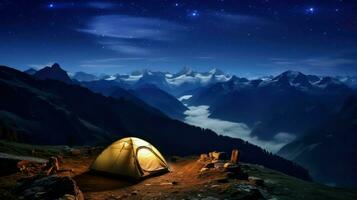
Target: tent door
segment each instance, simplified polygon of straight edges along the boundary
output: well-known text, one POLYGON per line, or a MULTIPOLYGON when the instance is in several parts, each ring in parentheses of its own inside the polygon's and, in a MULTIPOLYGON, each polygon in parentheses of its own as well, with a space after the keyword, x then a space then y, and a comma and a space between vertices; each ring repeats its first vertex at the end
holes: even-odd
POLYGON ((145 174, 152 172, 158 171, 165 168, 165 165, 157 156, 152 150, 146 147, 142 147, 137 150, 137 157, 138 163, 141 168, 145 174))

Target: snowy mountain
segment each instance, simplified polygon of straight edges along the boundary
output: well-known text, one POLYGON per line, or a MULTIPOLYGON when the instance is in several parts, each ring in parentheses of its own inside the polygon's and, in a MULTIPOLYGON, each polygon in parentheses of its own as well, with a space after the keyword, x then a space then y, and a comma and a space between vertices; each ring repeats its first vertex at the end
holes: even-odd
POLYGON ((77 72, 72 76, 71 77, 71 78, 81 82, 84 81, 94 81, 100 79, 95 75, 84 72, 77 72))
MULTIPOLYGON (((145 85, 154 85, 159 88, 175 96, 178 96, 186 92, 200 87, 205 86, 219 82, 224 82, 229 80, 231 76, 218 69, 213 69, 207 72, 196 72, 189 68, 185 67, 180 71, 176 73, 162 72, 147 70, 147 69, 135 71, 129 74, 121 74, 105 75, 98 79, 109 81, 116 81, 128 84, 135 88, 145 85)), ((85 79, 83 80, 83 74, 79 74, 82 76, 76 76, 77 74, 73 78, 79 81, 84 81, 88 81, 87 73, 85 79)))
POLYGON ((353 89, 357 89, 357 77, 355 76, 337 76, 336 79, 337 79, 346 85, 353 89))
POLYGON ((260 139, 267 140, 274 138, 275 135, 281 132, 292 133, 298 135, 302 133, 309 127, 321 122, 330 112, 336 111, 346 97, 352 95, 353 91, 337 79, 329 77, 324 77, 320 78, 306 75, 302 73, 293 71, 287 71, 270 79, 259 79, 251 80, 234 76, 229 81, 217 83, 192 92, 192 97, 184 102, 187 104, 195 106, 202 105, 208 105, 211 113, 210 117, 247 124, 252 130, 251 134, 256 136, 260 139))

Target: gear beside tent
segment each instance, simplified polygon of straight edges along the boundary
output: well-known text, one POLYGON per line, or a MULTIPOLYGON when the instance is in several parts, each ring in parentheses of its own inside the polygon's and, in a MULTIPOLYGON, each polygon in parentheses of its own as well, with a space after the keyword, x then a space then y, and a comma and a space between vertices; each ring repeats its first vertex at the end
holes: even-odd
POLYGON ((169 168, 164 158, 158 150, 154 146, 147 142, 141 139, 133 137, 128 137, 117 141, 112 144, 103 151, 96 159, 93 163, 91 167, 92 170, 123 176, 129 177, 137 179, 141 178, 161 172, 169 171, 169 168))

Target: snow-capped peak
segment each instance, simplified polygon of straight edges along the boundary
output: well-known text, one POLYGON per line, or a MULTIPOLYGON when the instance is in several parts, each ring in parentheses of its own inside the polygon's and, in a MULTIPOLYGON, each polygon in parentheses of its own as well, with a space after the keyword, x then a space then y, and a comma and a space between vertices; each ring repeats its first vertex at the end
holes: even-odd
POLYGON ((213 75, 224 75, 224 72, 223 71, 216 68, 214 68, 210 70, 209 73, 213 75))

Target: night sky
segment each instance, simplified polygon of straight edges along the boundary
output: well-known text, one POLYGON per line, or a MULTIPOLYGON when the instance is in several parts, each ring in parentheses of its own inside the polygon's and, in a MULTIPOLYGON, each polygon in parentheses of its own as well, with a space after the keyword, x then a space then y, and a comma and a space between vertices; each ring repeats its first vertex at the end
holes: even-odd
POLYGON ((201 71, 215 67, 242 76, 258 76, 268 74, 276 74, 288 69, 314 74, 333 75, 357 75, 357 1, 337 0, 312 1, 296 0, 273 0, 245 1, 235 0, 167 1, 161 0, 109 1, 32 1, 0 0, 0 64, 15 67, 22 70, 31 67, 39 68, 54 62, 60 63, 69 72, 83 71, 95 73, 124 73, 143 68, 174 72, 185 66, 201 71))

